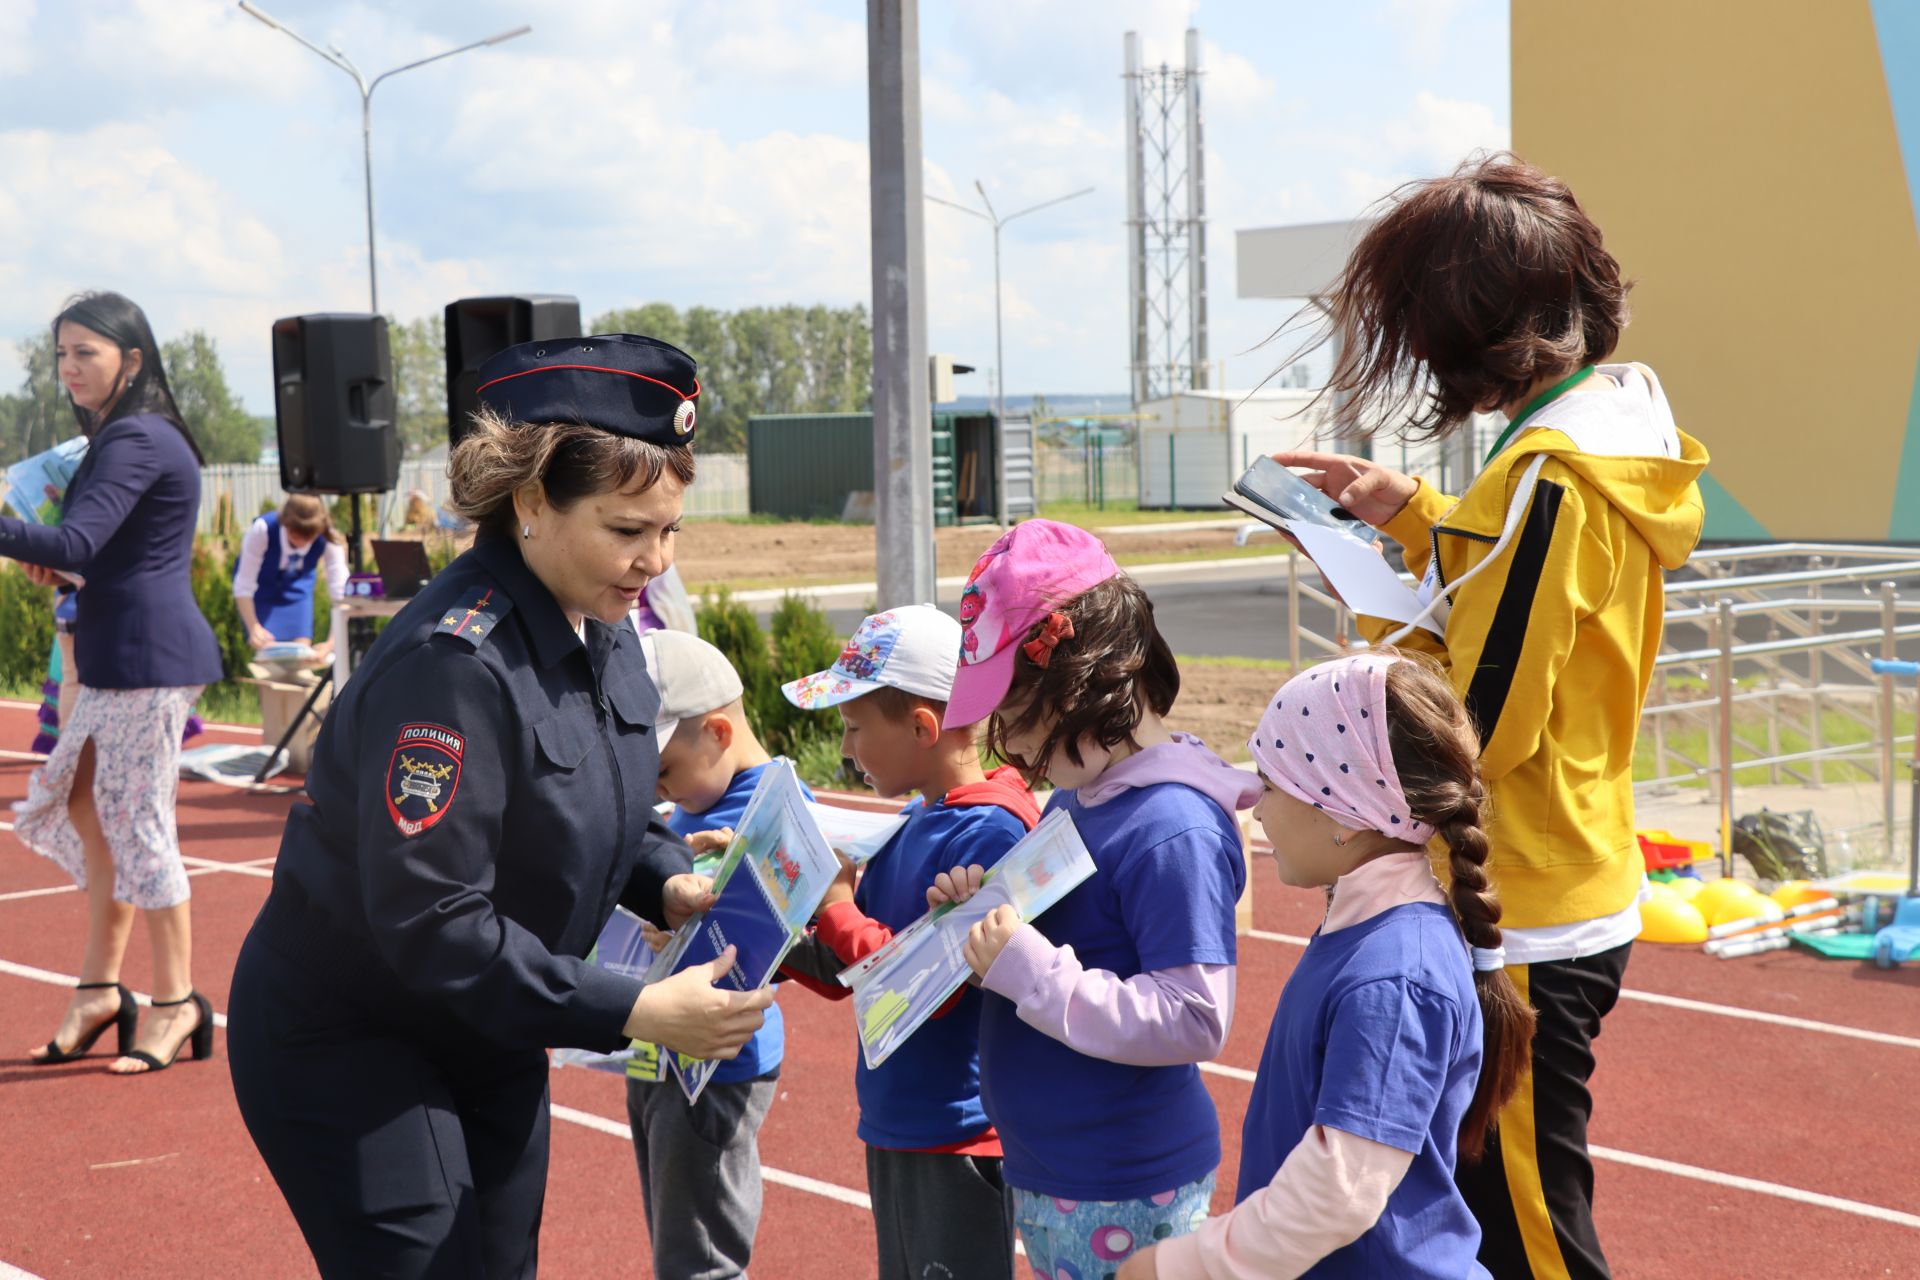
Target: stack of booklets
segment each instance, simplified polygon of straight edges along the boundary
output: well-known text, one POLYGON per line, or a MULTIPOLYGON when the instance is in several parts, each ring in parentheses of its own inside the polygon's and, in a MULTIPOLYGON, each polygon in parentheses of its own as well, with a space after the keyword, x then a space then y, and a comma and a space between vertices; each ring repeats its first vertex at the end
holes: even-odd
MULTIPOLYGON (((66 492, 88 451, 88 441, 83 437, 76 437, 7 468, 5 501, 21 519, 31 523, 49 526, 60 524, 66 492)), ((79 575, 64 572, 60 575, 77 587, 85 584, 79 575)))
MULTIPOLYGON (((730 945, 736 948, 735 966, 717 984, 746 992, 769 984, 787 953, 800 939, 839 870, 838 861, 811 812, 792 763, 781 758, 765 771, 735 830, 734 838, 713 876, 716 901, 708 911, 684 923, 658 955, 645 976, 649 984, 715 959, 730 945)), ((717 1068, 717 1063, 668 1054, 669 1063, 690 1102, 696 1101, 717 1068)))
POLYGON ((970 928, 999 905, 1011 905, 1026 922, 1034 919, 1093 874, 1096 868, 1069 814, 1057 810, 1046 817, 989 871, 980 890, 964 903, 944 903, 895 935, 886 945, 839 975, 839 981, 852 988, 857 1027, 867 1067, 877 1068, 938 1010, 972 973, 962 953, 970 928))

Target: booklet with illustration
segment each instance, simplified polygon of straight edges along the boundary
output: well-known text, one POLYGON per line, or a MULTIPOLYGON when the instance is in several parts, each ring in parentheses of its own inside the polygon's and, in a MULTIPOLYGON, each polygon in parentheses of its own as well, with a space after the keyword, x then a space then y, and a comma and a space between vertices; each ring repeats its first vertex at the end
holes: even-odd
POLYGON ((807 807, 819 826, 829 846, 843 858, 857 866, 870 861, 907 823, 906 813, 890 813, 809 802, 807 807))
POLYGON ((88 442, 84 437, 76 437, 8 468, 6 501, 21 518, 39 525, 57 525, 60 520, 65 493, 87 452, 88 442))
MULTIPOLYGON (((717 901, 707 912, 686 922, 674 935, 648 969, 647 981, 653 982, 714 959, 730 945, 738 949, 734 966, 719 984, 746 992, 769 984, 790 948, 800 939, 839 870, 839 863, 810 811, 791 761, 779 758, 765 771, 735 830, 734 838, 713 878, 717 901)), ((719 1064, 668 1054, 670 1064, 690 1102, 696 1101, 719 1064)))
POLYGON ((999 905, 1013 905, 1024 921, 1031 921, 1092 875, 1096 868, 1069 814, 1062 810, 1049 814, 989 871, 978 893, 963 903, 943 903, 894 936, 886 945, 839 975, 839 981, 852 988, 857 1029, 868 1068, 877 1068, 955 992, 972 973, 962 951, 972 926, 999 905))
MULTIPOLYGON (((1222 501, 1291 536, 1321 571, 1327 581, 1354 612, 1405 624, 1420 616, 1425 606, 1375 547, 1378 532, 1337 505, 1321 491, 1271 458, 1262 456, 1242 474, 1222 501)), ((1441 625, 1427 617, 1420 625, 1437 635, 1444 634, 1441 625)))

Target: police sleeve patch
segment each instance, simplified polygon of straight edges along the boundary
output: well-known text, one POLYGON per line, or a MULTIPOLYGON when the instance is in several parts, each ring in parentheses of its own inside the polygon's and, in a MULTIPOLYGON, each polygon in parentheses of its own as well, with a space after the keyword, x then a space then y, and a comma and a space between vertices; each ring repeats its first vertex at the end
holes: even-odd
POLYGON ((407 724, 400 729, 387 774, 386 804, 392 821, 403 836, 412 838, 431 828, 449 812, 458 791, 464 747, 464 736, 442 726, 430 724, 407 724))

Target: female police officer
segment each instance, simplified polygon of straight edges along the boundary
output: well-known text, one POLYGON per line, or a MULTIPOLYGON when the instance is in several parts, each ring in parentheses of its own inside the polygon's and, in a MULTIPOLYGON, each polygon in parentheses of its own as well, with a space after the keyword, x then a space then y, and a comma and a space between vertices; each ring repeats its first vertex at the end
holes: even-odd
POLYGON ((482 368, 476 429, 451 455, 452 507, 481 527, 475 544, 390 623, 335 703, 320 737, 304 804, 290 814, 269 899, 241 950, 231 992, 229 1053, 236 1094, 248 1128, 326 1276, 516 1276, 533 1274, 548 1151, 547 1046, 612 1049, 637 1036, 701 1057, 732 1057, 758 1027, 770 995, 713 988, 732 957, 652 986, 582 962, 617 901, 674 925, 708 903, 680 842, 654 819, 657 695, 626 617, 650 579, 669 565, 685 486, 693 480, 694 361, 664 342, 622 335, 525 344, 498 354, 482 368))

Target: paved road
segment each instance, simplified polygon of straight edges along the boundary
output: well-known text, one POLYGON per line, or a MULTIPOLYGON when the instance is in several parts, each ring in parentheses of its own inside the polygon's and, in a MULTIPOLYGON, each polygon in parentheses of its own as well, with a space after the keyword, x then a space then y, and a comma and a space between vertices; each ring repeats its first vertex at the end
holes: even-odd
MULTIPOLYGON (((1156 606, 1156 615, 1163 634, 1178 655, 1285 659, 1288 655, 1285 567, 1277 564, 1208 566, 1205 581, 1193 581, 1178 572, 1156 574, 1142 580, 1156 606)), ((837 630, 849 635, 863 615, 865 601, 841 598, 824 601, 830 621, 837 630)), ((1330 635, 1334 621, 1330 610, 1304 602, 1301 623, 1310 630, 1330 635)), ((943 589, 941 604, 951 613, 957 608, 956 589, 943 589)), ((756 601, 763 620, 772 609, 772 603, 756 601)))

